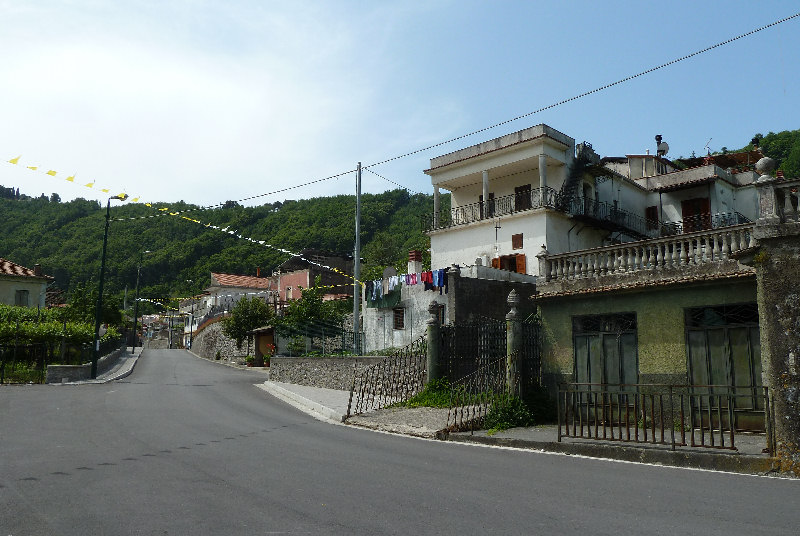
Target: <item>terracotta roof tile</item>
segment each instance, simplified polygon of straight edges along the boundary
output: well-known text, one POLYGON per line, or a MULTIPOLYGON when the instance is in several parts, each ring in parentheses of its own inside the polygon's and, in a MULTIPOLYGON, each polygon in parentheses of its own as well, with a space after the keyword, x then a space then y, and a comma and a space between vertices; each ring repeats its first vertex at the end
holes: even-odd
POLYGON ((35 277, 47 279, 55 279, 51 277, 43 274, 37 275, 34 270, 17 264, 6 259, 0 258, 0 275, 5 275, 27 277, 35 277))
POLYGON ((215 284, 222 287, 255 288, 269 289, 274 287, 270 278, 236 275, 232 274, 216 273, 211 272, 213 286, 215 284))
POLYGON ((630 284, 619 284, 604 286, 598 286, 575 290, 566 290, 554 292, 540 292, 529 297, 534 300, 572 296, 606 292, 644 289, 654 287, 661 287, 679 284, 719 280, 724 279, 733 279, 755 277, 755 270, 751 268, 743 271, 730 273, 718 274, 714 274, 663 279, 659 281, 642 281, 630 284))

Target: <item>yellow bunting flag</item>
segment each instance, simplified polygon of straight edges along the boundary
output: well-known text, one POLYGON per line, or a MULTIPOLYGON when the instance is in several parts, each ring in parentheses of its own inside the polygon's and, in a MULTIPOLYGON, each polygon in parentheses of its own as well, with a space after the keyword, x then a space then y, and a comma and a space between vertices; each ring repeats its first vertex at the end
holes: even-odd
POLYGON ((106 188, 105 189, 101 189, 101 192, 105 193, 109 193, 110 189, 106 188))
POLYGON ((75 176, 76 175, 71 175, 73 176, 68 176, 65 180, 69 181, 70 182, 74 182, 75 176))
POLYGON ((94 182, 91 182, 84 185, 84 186, 89 188, 93 188, 94 184, 94 182))
POLYGON ((52 176, 56 176, 57 172, 54 170, 50 170, 46 172, 46 174, 52 176))
POLYGON ((35 171, 38 169, 38 166, 27 166, 27 168, 35 171))
POLYGON ((21 157, 21 155, 18 155, 20 156, 10 159, 8 162, 12 164, 18 164, 19 160, 21 157))
POLYGON ((134 202, 134 203, 139 201, 140 198, 138 197, 135 198, 134 199, 133 197, 132 202, 134 202))

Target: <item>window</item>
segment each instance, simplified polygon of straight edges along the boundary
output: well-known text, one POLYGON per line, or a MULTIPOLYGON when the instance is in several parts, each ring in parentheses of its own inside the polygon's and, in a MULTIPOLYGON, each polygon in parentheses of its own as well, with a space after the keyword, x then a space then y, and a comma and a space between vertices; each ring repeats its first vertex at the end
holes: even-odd
POLYGON ((646 207, 645 212, 646 225, 648 230, 653 230, 658 229, 658 207, 655 205, 646 207))
POLYGON ((492 267, 494 268, 525 274, 527 273, 526 268, 526 256, 523 254, 514 254, 510 255, 507 255, 492 259, 492 267))
POLYGON ((286 287, 286 295, 285 293, 286 299, 287 301, 292 299, 292 287, 286 287))
POLYGON ((523 233, 518 233, 520 234, 516 234, 512 235, 512 249, 522 249, 523 247, 523 233))
POLYGON ((405 329, 404 323, 405 309, 403 308, 393 308, 393 328, 396 330, 401 330, 405 329))
POLYGON ((30 306, 29 297, 29 290, 15 290, 15 305, 20 306, 26 306, 24 307, 30 306))
POLYGON ((635 313, 621 313, 617 314, 582 316, 573 317, 573 336, 575 381, 579 383, 589 383, 613 386, 621 384, 636 384, 638 379, 637 324, 635 313))

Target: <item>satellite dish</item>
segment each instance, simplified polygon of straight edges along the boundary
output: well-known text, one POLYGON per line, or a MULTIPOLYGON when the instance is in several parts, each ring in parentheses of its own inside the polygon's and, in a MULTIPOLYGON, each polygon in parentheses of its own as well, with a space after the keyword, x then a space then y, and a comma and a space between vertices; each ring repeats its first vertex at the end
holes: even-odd
POLYGON ((661 156, 665 156, 668 153, 669 149, 669 145, 665 142, 660 142, 657 146, 657 154, 661 156))

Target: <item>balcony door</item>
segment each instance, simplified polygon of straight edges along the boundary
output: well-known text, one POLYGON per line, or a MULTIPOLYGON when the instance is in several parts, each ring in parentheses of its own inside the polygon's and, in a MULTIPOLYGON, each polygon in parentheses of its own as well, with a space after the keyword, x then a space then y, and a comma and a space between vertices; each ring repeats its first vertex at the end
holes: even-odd
POLYGON ((711 229, 711 220, 710 201, 708 197, 702 197, 685 200, 681 202, 683 225, 683 232, 686 233, 704 230, 711 229))

